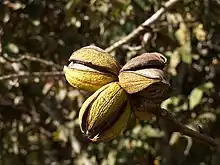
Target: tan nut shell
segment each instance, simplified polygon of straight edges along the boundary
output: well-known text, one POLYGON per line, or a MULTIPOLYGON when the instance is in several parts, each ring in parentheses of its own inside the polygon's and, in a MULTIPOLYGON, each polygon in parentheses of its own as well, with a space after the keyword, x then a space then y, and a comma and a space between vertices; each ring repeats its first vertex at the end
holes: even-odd
POLYGON ((167 61, 166 57, 159 53, 155 52, 151 53, 144 53, 138 56, 133 58, 124 65, 120 71, 131 71, 147 68, 152 68, 163 69, 166 65, 167 61))

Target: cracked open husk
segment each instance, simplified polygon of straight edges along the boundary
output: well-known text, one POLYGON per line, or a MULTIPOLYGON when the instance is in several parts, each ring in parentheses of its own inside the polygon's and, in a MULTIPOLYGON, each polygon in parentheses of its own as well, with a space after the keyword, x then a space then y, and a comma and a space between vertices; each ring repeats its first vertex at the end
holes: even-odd
POLYGON ((126 126, 130 116, 130 105, 128 101, 127 94, 119 84, 118 82, 114 82, 106 85, 102 87, 89 97, 83 104, 80 110, 79 115, 79 124, 81 129, 83 133, 85 133, 88 138, 93 141, 105 141, 110 140, 114 138, 121 133, 126 126))
POLYGON ((117 81, 118 77, 117 76, 119 72, 120 68, 120 66, 114 58, 106 52, 100 48, 93 46, 88 46, 80 49, 74 52, 73 53, 69 59, 70 63, 68 66, 64 66, 64 71, 66 79, 71 85, 79 89, 81 89, 93 92, 95 91, 104 85, 109 83, 112 82, 117 81))
POLYGON ((156 53, 145 53, 132 59, 127 63, 124 65, 120 71, 119 78, 120 85, 130 94, 136 93, 141 91, 145 89, 151 85, 157 83, 167 84, 169 87, 169 82, 165 73, 163 70, 166 64, 166 59, 162 54, 156 53))
POLYGON ((120 71, 119 78, 120 85, 130 94, 131 106, 137 118, 141 120, 147 120, 151 119, 153 115, 150 113, 148 113, 148 110, 160 106, 161 102, 165 100, 169 97, 170 90, 171 88, 165 71, 163 70, 166 65, 166 58, 162 54, 158 53, 145 53, 132 59, 122 67, 120 71))

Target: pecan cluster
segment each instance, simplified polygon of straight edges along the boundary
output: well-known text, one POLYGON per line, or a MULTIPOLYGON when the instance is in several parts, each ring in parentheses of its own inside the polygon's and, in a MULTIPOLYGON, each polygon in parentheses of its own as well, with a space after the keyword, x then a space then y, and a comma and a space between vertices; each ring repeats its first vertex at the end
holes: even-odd
POLYGON ((86 46, 74 52, 73 53, 70 58, 70 63, 68 66, 64 66, 64 70, 66 79, 70 84, 76 88, 94 92, 83 104, 79 113, 79 124, 82 132, 92 141, 105 141, 113 139, 125 129, 128 122, 132 113, 140 120, 149 120, 153 115, 147 110, 160 106, 161 102, 168 98, 170 87, 170 85, 164 70, 167 60, 161 53, 145 53, 132 59, 122 67, 119 64, 112 56, 100 48, 93 46, 86 46))

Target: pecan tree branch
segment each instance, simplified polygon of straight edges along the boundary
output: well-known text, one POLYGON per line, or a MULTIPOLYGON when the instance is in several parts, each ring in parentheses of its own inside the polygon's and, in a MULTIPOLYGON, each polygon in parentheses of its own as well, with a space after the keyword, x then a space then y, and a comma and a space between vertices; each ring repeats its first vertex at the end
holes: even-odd
POLYGON ((146 20, 140 25, 129 34, 123 38, 118 41, 117 41, 107 48, 105 50, 108 52, 110 52, 124 44, 128 42, 134 38, 138 35, 148 27, 153 24, 157 21, 158 21, 161 16, 169 9, 178 2, 181 0, 170 0, 166 2, 163 7, 162 7, 157 11, 149 18, 146 20))
POLYGON ((183 135, 185 135, 196 139, 213 147, 220 147, 220 144, 219 144, 212 138, 204 134, 202 134, 191 129, 187 127, 174 118, 172 114, 166 110, 164 109, 158 108, 154 108, 156 109, 149 109, 149 113, 150 112, 154 114, 159 117, 161 117, 168 121, 172 124, 173 132, 179 132, 183 135))
POLYGON ((52 72, 31 72, 33 73, 25 72, 21 72, 13 74, 6 75, 0 76, 0 81, 8 80, 13 79, 20 78, 18 79, 25 78, 35 78, 40 77, 38 78, 46 77, 50 77, 57 76, 55 77, 59 76, 63 77, 64 74, 63 71, 54 71, 52 72))
POLYGON ((59 65, 60 64, 56 64, 52 61, 49 61, 41 58, 35 57, 28 55, 23 55, 17 58, 12 58, 8 56, 4 55, 2 48, 2 37, 3 31, 4 30, 0 29, 0 54, 6 61, 13 62, 17 63, 23 61, 23 60, 27 60, 41 63, 48 66, 52 66, 58 69, 63 69, 63 66, 59 65))
POLYGON ((41 63, 48 66, 56 67, 58 69, 63 69, 63 67, 61 65, 57 64, 54 63, 54 62, 46 60, 41 58, 35 57, 28 55, 23 55, 18 58, 14 58, 8 57, 4 55, 3 54, 3 58, 8 61, 10 62, 14 62, 16 63, 20 62, 24 60, 27 60, 41 63))

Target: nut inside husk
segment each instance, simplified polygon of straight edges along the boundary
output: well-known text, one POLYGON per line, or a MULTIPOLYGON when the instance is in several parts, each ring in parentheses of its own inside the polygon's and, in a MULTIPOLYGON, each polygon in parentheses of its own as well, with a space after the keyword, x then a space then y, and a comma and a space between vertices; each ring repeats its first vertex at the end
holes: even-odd
POLYGON ((151 86, 151 85, 156 83, 159 84, 165 84, 169 86, 169 82, 165 71, 163 70, 166 65, 167 59, 162 54, 158 53, 145 53, 132 59, 124 65, 120 71, 119 78, 120 85, 130 94, 132 94, 140 92, 151 86))
POLYGON ((130 114, 130 105, 127 98, 127 94, 119 84, 118 82, 114 82, 106 85, 102 87, 98 90, 85 101, 82 106, 79 113, 79 122, 81 130, 85 133, 88 138, 93 141, 103 141, 110 140, 116 137, 125 127, 129 118, 130 114))
POLYGON ((171 88, 165 71, 163 70, 166 65, 167 60, 162 54, 158 53, 145 53, 132 59, 122 67, 120 71, 119 78, 119 82, 122 87, 130 94, 131 94, 130 98, 131 106, 133 110, 136 117, 141 120, 148 120, 152 118, 153 114, 148 111, 160 106, 161 102, 169 97, 169 93, 171 88))
POLYGON ((120 68, 120 66, 115 59, 103 50, 100 48, 93 46, 87 46, 76 51, 72 54, 69 60, 70 60, 70 64, 68 66, 64 66, 64 71, 66 79, 71 85, 79 89, 81 89, 93 92, 95 91, 104 85, 109 83, 112 82, 117 81, 118 77, 117 76, 119 72, 120 68))
POLYGON ((155 52, 151 53, 144 53, 134 58, 133 58, 124 65, 120 71, 120 72, 125 71, 133 71, 142 69, 151 68, 164 69, 164 68, 166 65, 167 61, 166 57, 159 53, 155 52))
POLYGON ((150 68, 148 69, 143 69, 135 71, 124 71, 120 72, 119 76, 119 80, 120 84, 127 92, 131 94, 139 92, 143 90, 151 85, 155 83, 159 83, 160 82, 165 84, 169 84, 167 77, 165 75, 164 71, 159 69, 154 69, 150 68))

